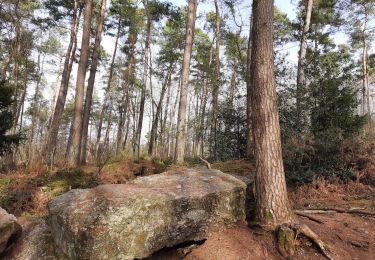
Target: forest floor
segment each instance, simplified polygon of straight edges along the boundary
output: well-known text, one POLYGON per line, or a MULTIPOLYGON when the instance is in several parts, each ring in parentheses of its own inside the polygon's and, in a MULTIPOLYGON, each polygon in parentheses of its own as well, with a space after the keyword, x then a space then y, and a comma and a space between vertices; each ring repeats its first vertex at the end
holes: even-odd
MULTIPOLYGON (((38 216, 43 217, 47 215, 46 202, 53 197, 75 188, 87 188, 106 183, 125 183, 137 177, 160 173, 174 167, 171 163, 154 160, 128 160, 107 163, 102 169, 92 164, 78 169, 70 169, 58 168, 47 171, 43 166, 31 166, 27 171, 21 170, 0 175, 0 206, 18 217, 21 223, 32 217, 38 216)), ((198 260, 263 259, 280 259, 281 257, 276 248, 276 240, 273 234, 253 229, 249 229, 247 223, 239 223, 238 225, 215 233, 203 243, 179 246, 175 248, 160 250, 149 259, 175 260, 180 259, 198 260)), ((318 223, 305 217, 299 216, 295 218, 299 223, 308 225, 326 242, 331 245, 335 259, 375 259, 375 217, 358 214, 336 213, 325 212, 320 214, 307 214, 323 222, 318 223)), ((375 213, 375 187, 354 182, 344 183, 335 183, 317 180, 307 185, 296 187, 289 187, 289 196, 293 209, 326 208, 332 208, 349 209, 354 208, 375 213)), ((252 164, 245 160, 239 160, 213 164, 212 169, 218 169, 227 173, 251 177, 255 171, 252 164)), ((324 259, 323 257, 310 241, 299 236, 295 259, 324 259)), ((191 161, 186 167, 197 167, 197 161, 191 161)))

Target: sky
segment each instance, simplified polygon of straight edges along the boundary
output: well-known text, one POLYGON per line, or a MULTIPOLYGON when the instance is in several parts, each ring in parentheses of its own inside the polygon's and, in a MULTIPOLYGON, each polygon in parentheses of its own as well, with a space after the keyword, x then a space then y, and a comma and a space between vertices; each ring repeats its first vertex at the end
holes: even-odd
MULTIPOLYGON (((290 20, 294 20, 296 16, 296 5, 295 7, 296 0, 275 0, 275 6, 277 6, 279 10, 287 14, 290 20)), ((241 3, 235 6, 236 11, 240 13, 245 24, 243 33, 247 35, 248 25, 249 18, 251 10, 251 0, 239 0, 241 3)), ((290 62, 296 64, 298 57, 298 44, 290 43, 283 46, 283 52, 287 53, 286 59, 290 62)), ((206 13, 209 11, 214 11, 214 7, 213 0, 198 0, 198 16, 206 13)), ((96 80, 96 92, 99 97, 103 97, 103 77, 107 72, 102 68, 100 68, 97 75, 96 80)), ((103 35, 102 45, 106 52, 111 56, 113 52, 114 46, 114 39, 107 35, 103 35)), ((164 0, 168 1, 177 6, 186 6, 188 1, 189 0, 164 0)), ((75 64, 72 75, 72 83, 75 83, 75 73, 77 69, 77 65, 75 64)), ((204 20, 202 19, 197 21, 196 26, 202 28, 204 20)), ((343 42, 345 40, 342 36, 338 35, 335 39, 335 41, 343 42)), ((56 80, 55 75, 51 75, 47 81, 50 82, 54 82, 56 80)), ((73 89, 69 93, 69 99, 74 96, 73 89)), ((143 130, 143 135, 147 133, 146 129, 143 130)), ((52 96, 51 89, 48 90, 50 96, 51 94, 52 96)), ((144 127, 145 129, 147 126, 147 122, 145 122, 144 127)), ((219 4, 221 0, 218 0, 219 4)), ((148 121, 146 117, 145 121, 148 121)))
MULTIPOLYGON (((295 18, 295 8, 291 1, 294 0, 275 0, 275 5, 283 12, 287 14, 290 19, 295 18)), ((247 1, 243 0, 241 4, 235 7, 237 10, 235 11, 240 11, 243 19, 244 23, 248 23, 248 18, 250 14, 252 1, 247 1)), ((205 1, 198 0, 198 8, 197 13, 202 15, 209 11, 213 11, 214 7, 213 0, 203 0, 205 1)), ((95 90, 99 97, 103 98, 103 76, 106 75, 106 71, 102 68, 99 68, 97 77, 96 78, 96 88, 95 90)), ((114 43, 113 38, 107 35, 103 35, 102 45, 106 52, 110 55, 112 55, 114 47, 114 43)), ((288 48, 289 58, 292 62, 296 62, 298 49, 291 48, 293 49, 288 48)), ((188 1, 186 0, 170 0, 168 1, 177 6, 183 6, 187 5, 188 1)), ((146 116, 145 122, 142 133, 142 138, 144 142, 147 131, 148 123, 148 119, 146 116)), ((72 83, 74 86, 77 68, 77 64, 74 64, 72 76, 72 83)), ((56 77, 55 73, 47 76, 47 82, 56 82, 56 77)), ((53 93, 52 88, 48 88, 44 90, 46 91, 45 96, 50 96, 52 99, 53 93)), ((68 94, 68 99, 73 98, 74 94, 73 88, 72 90, 71 88, 68 94)), ((203 27, 203 20, 199 21, 199 19, 196 24, 197 27, 203 27)), ((244 33, 247 34, 246 29, 248 25, 244 26, 244 33)), ((51 87, 54 87, 56 83, 52 83, 51 87)), ((220 4, 221 0, 218 0, 220 4)))

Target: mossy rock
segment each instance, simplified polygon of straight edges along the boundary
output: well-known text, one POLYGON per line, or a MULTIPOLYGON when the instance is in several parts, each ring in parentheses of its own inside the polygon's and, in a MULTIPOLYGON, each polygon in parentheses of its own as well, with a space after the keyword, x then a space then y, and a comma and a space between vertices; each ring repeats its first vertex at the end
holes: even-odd
POLYGON ((55 242, 71 259, 126 259, 143 258, 164 247, 170 247, 185 242, 202 240, 207 238, 211 232, 246 219, 245 207, 247 184, 239 179, 216 170, 178 170, 155 175, 139 178, 127 184, 102 185, 91 189, 82 189, 72 190, 50 201, 49 205, 50 223, 55 242))

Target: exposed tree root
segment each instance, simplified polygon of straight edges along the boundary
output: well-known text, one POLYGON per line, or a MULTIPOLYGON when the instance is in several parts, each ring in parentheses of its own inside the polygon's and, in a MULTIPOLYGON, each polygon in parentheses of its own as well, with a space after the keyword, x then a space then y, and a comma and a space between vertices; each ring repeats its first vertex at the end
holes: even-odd
POLYGON ((375 213, 365 211, 356 209, 350 209, 332 208, 314 208, 310 209, 298 210, 298 212, 303 213, 312 214, 339 213, 356 214, 360 215, 364 215, 368 216, 375 217, 375 213))
POLYGON ((310 229, 307 225, 303 224, 301 225, 297 224, 293 226, 296 231, 298 235, 298 233, 302 234, 313 241, 319 248, 323 254, 325 256, 329 259, 333 259, 333 257, 331 255, 331 251, 330 246, 321 240, 317 234, 310 229))
POLYGON ((321 251, 324 256, 328 259, 332 260, 331 251, 329 245, 322 241, 317 234, 310 229, 307 225, 303 224, 298 224, 293 223, 289 224, 285 224, 281 225, 278 231, 278 250, 284 257, 293 256, 295 252, 295 241, 298 235, 301 234, 310 239, 321 251))
POLYGON ((206 160, 199 156, 198 156, 201 161, 205 163, 208 169, 211 169, 211 164, 206 160))
POLYGON ((282 256, 286 258, 295 254, 295 235, 294 230, 290 228, 288 224, 284 224, 279 227, 279 228, 277 236, 278 242, 278 249, 282 256))

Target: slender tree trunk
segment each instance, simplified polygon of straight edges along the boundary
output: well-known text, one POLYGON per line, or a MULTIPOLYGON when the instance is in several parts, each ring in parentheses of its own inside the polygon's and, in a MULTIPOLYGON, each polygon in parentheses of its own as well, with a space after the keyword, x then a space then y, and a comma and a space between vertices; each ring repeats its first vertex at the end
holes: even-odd
POLYGON ((274 72, 273 25, 273 1, 269 0, 255 0, 253 3, 253 14, 254 18, 252 32, 251 78, 252 94, 251 92, 253 127, 253 133, 255 144, 256 173, 255 180, 255 218, 259 223, 274 226, 289 221, 291 217, 287 195, 282 155, 280 132, 274 72))
POLYGON ((230 80, 229 93, 228 97, 229 103, 230 108, 233 109, 234 107, 234 96, 236 92, 235 89, 236 91, 237 68, 237 63, 235 63, 234 65, 233 63, 231 79, 230 80))
POLYGON ((58 94, 60 90, 61 84, 61 79, 63 67, 63 58, 64 57, 60 56, 58 69, 56 74, 56 84, 54 90, 53 100, 51 106, 51 114, 49 120, 48 126, 51 127, 52 119, 53 116, 55 112, 55 110, 58 94))
POLYGON ((87 148, 87 138, 88 128, 90 117, 92 105, 92 98, 95 80, 98 63, 99 59, 100 49, 102 34, 104 23, 106 8, 106 0, 101 0, 101 10, 100 15, 97 22, 97 29, 95 39, 94 47, 93 51, 89 78, 86 92, 86 96, 83 117, 82 139, 81 162, 83 164, 87 163, 86 162, 87 148))
POLYGON ((368 64, 368 44, 366 39, 364 39, 363 44, 363 65, 362 63, 363 70, 363 101, 364 99, 363 106, 363 114, 367 114, 366 113, 370 116, 372 111, 371 110, 371 98, 369 82, 368 64))
POLYGON ((160 115, 162 111, 162 105, 164 98, 165 93, 168 85, 168 83, 172 74, 174 64, 172 63, 171 63, 168 69, 166 77, 162 86, 162 88, 159 101, 156 110, 155 117, 152 123, 152 126, 150 134, 150 140, 148 150, 148 155, 152 155, 153 151, 154 145, 156 141, 157 128, 159 120, 160 115))
POLYGON ((366 6, 364 6, 364 11, 365 17, 364 17, 363 38, 363 48, 362 59, 363 81, 363 102, 362 106, 363 114, 367 113, 370 117, 372 112, 371 109, 371 97, 369 80, 368 63, 368 40, 367 36, 368 24, 368 11, 366 6))
POLYGON ((116 141, 116 155, 119 153, 122 147, 122 139, 124 123, 124 119, 126 115, 125 115, 124 111, 125 99, 125 95, 123 94, 121 99, 121 103, 119 107, 119 117, 117 134, 116 141))
POLYGON ((82 128, 83 130, 83 113, 84 91, 85 80, 87 68, 88 59, 90 50, 89 48, 90 40, 90 31, 92 14, 93 0, 85 0, 84 12, 83 29, 81 47, 81 52, 77 74, 76 89, 75 101, 74 110, 73 125, 72 146, 70 150, 69 156, 69 160, 70 164, 76 166, 80 164, 81 160, 82 128))
POLYGON ((218 99, 220 84, 220 41, 221 37, 220 28, 220 13, 218 4, 217 0, 214 1, 216 17, 215 22, 215 45, 216 43, 215 50, 215 74, 212 95, 212 101, 211 136, 211 142, 214 144, 213 155, 216 161, 217 159, 217 133, 216 135, 217 129, 218 104, 218 99))
POLYGON ((62 73, 60 86, 53 114, 51 119, 50 128, 47 134, 47 140, 41 156, 49 158, 53 154, 57 144, 59 127, 65 104, 67 95, 69 82, 71 71, 73 65, 77 44, 77 36, 79 25, 79 21, 81 14, 81 9, 78 15, 78 4, 77 0, 74 1, 74 6, 72 22, 70 34, 70 41, 65 57, 63 72, 62 73))
POLYGON ((185 128, 186 108, 188 85, 189 74, 190 68, 190 63, 193 43, 194 39, 195 27, 197 4, 197 0, 189 0, 188 7, 188 17, 186 31, 186 42, 183 59, 182 66, 181 84, 180 91, 180 97, 178 114, 177 129, 177 133, 175 153, 175 159, 177 163, 184 163, 185 139, 185 128))
POLYGON ((248 43, 247 49, 246 72, 246 76, 247 98, 247 104, 246 109, 247 121, 246 119, 247 125, 247 141, 246 152, 247 158, 249 158, 253 157, 253 146, 254 146, 252 130, 252 125, 251 104, 251 91, 252 93, 251 84, 251 60, 252 44, 251 46, 252 40, 252 31, 253 19, 253 15, 250 15, 250 25, 248 43))
POLYGON ((118 24, 118 28, 115 42, 114 51, 112 57, 109 74, 107 85, 104 96, 103 105, 99 118, 98 130, 97 135, 96 146, 97 148, 100 141, 103 122, 104 116, 108 109, 108 95, 110 95, 111 88, 113 76, 114 67, 116 56, 118 44, 119 39, 121 30, 121 19, 119 19, 118 24))
POLYGON ((149 59, 149 50, 151 34, 151 15, 149 10, 149 5, 148 1, 144 1, 144 3, 147 14, 146 35, 144 53, 144 59, 143 78, 142 83, 141 98, 140 102, 139 115, 137 128, 135 141, 136 143, 137 155, 138 159, 140 155, 140 148, 141 136, 143 121, 144 113, 144 109, 146 96, 147 78, 148 80, 149 63, 148 65, 149 59))
POLYGON ((168 140, 167 142, 170 129, 168 129, 167 128, 167 120, 170 107, 171 93, 171 89, 172 77, 169 77, 168 83, 167 86, 167 92, 168 90, 166 101, 166 105, 165 107, 163 119, 161 121, 161 138, 160 142, 162 146, 162 152, 160 155, 164 157, 167 157, 168 155, 168 140))
POLYGON ((302 131, 302 110, 301 105, 303 97, 304 88, 306 83, 305 76, 306 55, 307 45, 307 38, 310 27, 311 16, 313 5, 313 0, 306 0, 305 9, 305 17, 304 24, 301 36, 298 62, 297 75, 296 103, 296 129, 300 134, 302 131))
POLYGON ((117 137, 116 140, 117 140, 116 145, 116 154, 120 151, 123 146, 123 141, 122 143, 125 118, 127 117, 128 113, 129 102, 130 96, 129 86, 127 82, 124 82, 123 87, 122 99, 120 119, 119 121, 117 137))
POLYGON ((35 140, 34 139, 35 130, 36 126, 37 116, 39 112, 39 102, 40 84, 43 72, 44 55, 43 57, 43 61, 41 63, 41 53, 38 54, 37 71, 37 80, 34 94, 33 98, 32 109, 32 117, 31 130, 29 138, 28 157, 28 161, 32 161, 34 154, 34 148, 33 144, 35 140))
POLYGON ((17 103, 16 110, 15 118, 14 133, 16 132, 17 124, 19 120, 20 122, 20 126, 19 128, 21 131, 23 113, 23 109, 27 91, 28 82, 29 70, 28 61, 26 60, 24 75, 23 84, 23 90, 21 94, 21 96, 17 103))

